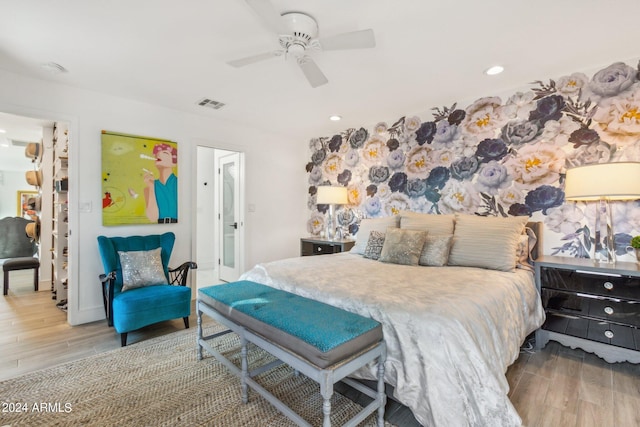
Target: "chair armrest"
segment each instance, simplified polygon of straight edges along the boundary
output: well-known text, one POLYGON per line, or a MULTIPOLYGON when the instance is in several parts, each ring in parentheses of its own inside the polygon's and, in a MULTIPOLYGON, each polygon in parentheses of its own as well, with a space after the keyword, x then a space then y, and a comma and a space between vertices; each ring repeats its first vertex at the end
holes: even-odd
POLYGON ((186 286, 187 281, 187 277, 190 269, 197 269, 197 263, 189 261, 184 263, 178 267, 174 269, 168 268, 170 279, 170 284, 173 285, 186 286))
POLYGON ((101 284, 106 318, 108 322, 108 326, 112 326, 113 324, 112 312, 115 280, 117 272, 113 271, 107 274, 100 274, 99 277, 101 284))

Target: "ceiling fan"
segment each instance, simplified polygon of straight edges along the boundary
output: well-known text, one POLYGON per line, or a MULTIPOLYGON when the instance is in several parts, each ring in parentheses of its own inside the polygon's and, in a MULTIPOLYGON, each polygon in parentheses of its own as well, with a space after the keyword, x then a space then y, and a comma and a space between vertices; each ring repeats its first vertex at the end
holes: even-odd
POLYGON ((328 83, 328 80, 308 52, 312 50, 335 50, 369 48, 375 47, 375 39, 373 30, 369 29, 338 34, 330 37, 317 38, 318 34, 318 25, 314 18, 307 14, 299 12, 286 12, 281 14, 277 12, 269 0, 245 0, 264 22, 265 25, 277 35, 281 49, 258 54, 227 62, 234 67, 241 67, 278 56, 293 57, 304 74, 310 84, 314 88, 328 83))

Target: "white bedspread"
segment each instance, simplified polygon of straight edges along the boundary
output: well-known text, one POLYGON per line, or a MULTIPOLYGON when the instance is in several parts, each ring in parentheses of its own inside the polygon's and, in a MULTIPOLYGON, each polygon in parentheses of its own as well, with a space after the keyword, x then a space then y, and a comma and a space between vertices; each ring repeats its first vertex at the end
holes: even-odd
MULTIPOLYGON (((419 422, 425 426, 520 426, 521 420, 507 396, 509 386, 505 376, 506 369, 517 357, 524 338, 544 322, 544 314, 531 272, 519 270, 515 273, 463 267, 409 267, 369 260, 354 253, 294 258, 257 265, 240 279, 250 280, 324 302, 380 321, 383 325, 384 338, 388 347, 385 381, 395 387, 395 398, 411 409, 419 422)), ((368 379, 375 379, 375 372, 361 370, 356 375, 368 379)))

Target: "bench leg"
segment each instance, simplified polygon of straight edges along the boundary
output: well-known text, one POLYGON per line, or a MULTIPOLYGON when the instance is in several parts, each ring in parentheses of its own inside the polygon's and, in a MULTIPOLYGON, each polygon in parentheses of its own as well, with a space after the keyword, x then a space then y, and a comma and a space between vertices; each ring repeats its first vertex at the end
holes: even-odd
POLYGON ((384 363, 386 358, 385 355, 385 350, 383 350, 383 354, 379 357, 378 362, 378 383, 377 385, 378 399, 380 399, 382 403, 378 410, 378 427, 384 427, 384 416, 386 397, 385 391, 384 376, 384 370, 385 372, 384 363))
POLYGON ((330 414, 331 416, 331 402, 330 400, 333 394, 333 385, 332 381, 328 378, 329 374, 327 371, 322 376, 321 390, 320 391, 323 398, 323 427, 330 427, 331 425, 330 414))
POLYGON ((240 335, 241 345, 241 386, 242 402, 246 404, 248 401, 248 386, 247 382, 248 372, 248 366, 247 353, 248 355, 247 346, 247 341, 243 333, 240 335))
POLYGON ((202 320, 202 312, 200 309, 200 303, 199 299, 196 303, 197 321, 197 345, 198 343, 197 352, 197 360, 203 360, 203 348, 200 341, 203 337, 202 320))

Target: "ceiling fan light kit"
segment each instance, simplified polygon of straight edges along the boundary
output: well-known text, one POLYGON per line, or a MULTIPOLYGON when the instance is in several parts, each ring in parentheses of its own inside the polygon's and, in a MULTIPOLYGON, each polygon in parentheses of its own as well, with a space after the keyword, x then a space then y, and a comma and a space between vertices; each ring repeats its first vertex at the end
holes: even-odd
POLYGON ((281 49, 234 60, 227 63, 234 67, 241 67, 275 57, 284 55, 285 59, 290 57, 295 58, 296 62, 313 88, 326 84, 328 80, 308 52, 314 50, 320 51, 369 48, 375 47, 375 37, 373 31, 370 29, 339 34, 325 38, 317 39, 319 31, 317 22, 312 16, 301 12, 288 12, 281 14, 277 12, 269 0, 245 0, 248 4, 263 21, 266 26, 277 34, 281 49))

